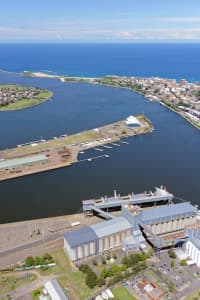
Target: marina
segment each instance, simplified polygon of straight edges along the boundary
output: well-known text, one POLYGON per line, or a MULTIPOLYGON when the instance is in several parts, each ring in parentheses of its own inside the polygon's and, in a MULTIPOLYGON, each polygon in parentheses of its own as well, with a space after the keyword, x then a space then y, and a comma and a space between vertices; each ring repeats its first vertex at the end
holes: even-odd
POLYGON ((96 156, 84 159, 77 161, 79 162, 83 162, 87 161, 90 162, 96 159, 103 158, 107 158, 110 156, 108 155, 99 155, 101 156, 96 156))
POLYGON ((119 147, 120 145, 114 142, 121 140, 125 135, 131 137, 137 135, 148 133, 153 127, 150 120, 149 120, 143 115, 139 115, 136 117, 132 118, 133 122, 131 126, 124 120, 86 131, 71 135, 64 134, 57 138, 53 138, 48 140, 42 139, 31 142, 18 145, 16 148, 8 149, 0 151, 0 181, 27 175, 46 171, 69 166, 77 162, 86 161, 90 162, 98 158, 107 158, 110 156, 108 155, 95 156, 87 159, 78 160, 78 154, 81 153, 83 154, 85 150, 92 149, 103 153, 103 149, 97 146, 100 146, 106 149, 111 149, 116 146, 119 147), (136 122, 137 127, 134 127, 134 122, 136 122))

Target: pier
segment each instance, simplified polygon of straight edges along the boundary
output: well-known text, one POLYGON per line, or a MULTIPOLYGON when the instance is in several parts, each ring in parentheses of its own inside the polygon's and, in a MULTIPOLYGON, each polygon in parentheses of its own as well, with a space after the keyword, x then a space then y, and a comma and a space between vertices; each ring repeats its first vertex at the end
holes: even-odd
MULTIPOLYGON (((54 137, 49 140, 42 139, 18 145, 14 148, 4 150, 0 151, 0 181, 14 178, 27 175, 51 170, 63 167, 67 167, 78 161, 78 154, 92 148, 97 151, 102 152, 106 149, 111 149, 116 146, 120 147, 123 144, 130 144, 122 139, 126 137, 130 137, 151 132, 153 127, 150 120, 149 120, 144 115, 140 115, 131 118, 138 124, 129 124, 127 120, 124 120, 113 123, 97 128, 70 135, 64 134, 59 137, 54 137), (105 149, 99 148, 100 146, 105 149), (120 144, 115 142, 120 142, 120 144)), ((103 155, 101 156, 88 158, 87 161, 91 161, 97 158, 104 157, 109 157, 109 155, 103 155)))
POLYGON ((83 211, 87 213, 87 214, 93 211, 94 211, 94 207, 99 209, 109 211, 107 210, 119 209, 119 210, 124 206, 135 205, 139 206, 154 205, 161 203, 163 204, 168 203, 170 203, 174 197, 173 194, 169 193, 166 189, 161 186, 160 188, 156 188, 154 193, 150 191, 149 193, 145 192, 140 194, 134 194, 132 193, 126 196, 121 196, 114 191, 114 196, 112 197, 102 197, 99 199, 94 199, 86 200, 82 201, 82 203, 83 211))
POLYGON ((95 160, 96 159, 103 158, 107 158, 110 156, 108 155, 105 154, 105 155, 96 156, 92 157, 79 160, 78 162, 82 162, 89 161, 89 162, 95 160))

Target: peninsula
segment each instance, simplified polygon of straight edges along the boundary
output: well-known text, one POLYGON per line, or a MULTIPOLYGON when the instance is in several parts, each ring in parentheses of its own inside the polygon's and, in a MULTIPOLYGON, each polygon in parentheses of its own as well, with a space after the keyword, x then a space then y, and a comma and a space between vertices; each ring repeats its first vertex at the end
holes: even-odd
POLYGON ((119 141, 123 138, 147 133, 152 131, 153 127, 150 120, 149 120, 143 115, 139 115, 135 117, 131 116, 124 120, 120 121, 97 128, 70 135, 65 134, 59 137, 55 137, 49 140, 41 140, 19 145, 16 148, 0 151, 0 181, 13 178, 50 170, 69 166, 78 161, 78 154, 83 151, 92 148, 98 149, 100 155, 87 159, 79 160, 80 161, 86 160, 91 161, 94 159, 103 157, 107 158, 110 155, 104 154, 103 149, 95 148, 102 145, 105 149, 120 145, 114 143, 114 142, 119 141), (105 145, 112 143, 112 145, 105 145))
POLYGON ((52 92, 47 90, 36 87, 27 87, 19 85, 8 84, 6 85, 0 85, 0 111, 15 110, 23 109, 37 105, 49 99, 50 99, 53 94, 52 92))

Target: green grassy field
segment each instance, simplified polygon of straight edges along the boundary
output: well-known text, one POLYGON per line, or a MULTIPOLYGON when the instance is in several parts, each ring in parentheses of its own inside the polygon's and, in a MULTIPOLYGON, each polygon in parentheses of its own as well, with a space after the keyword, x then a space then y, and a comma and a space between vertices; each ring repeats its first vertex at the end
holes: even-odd
POLYGON ((114 295, 117 300, 136 300, 135 297, 131 296, 127 289, 123 286, 118 286, 120 287, 113 288, 112 291, 114 295))
MULTIPOLYGON (((95 294, 95 289, 91 289, 85 285, 85 276, 82 272, 74 270, 73 269, 71 265, 69 260, 62 249, 57 249, 59 250, 55 250, 50 253, 53 257, 57 265, 53 273, 58 276, 57 277, 58 280, 63 288, 64 291, 71 289, 73 293, 75 293, 79 300, 84 300, 90 297, 95 294)), ((45 272, 42 274, 46 275, 45 272)))

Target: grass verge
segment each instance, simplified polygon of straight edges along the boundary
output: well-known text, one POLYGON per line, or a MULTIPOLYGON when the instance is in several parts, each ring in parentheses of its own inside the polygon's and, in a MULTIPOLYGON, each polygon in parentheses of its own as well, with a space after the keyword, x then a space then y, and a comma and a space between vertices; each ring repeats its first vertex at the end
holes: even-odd
POLYGON ((112 291, 114 295, 117 300, 136 300, 135 297, 131 296, 131 295, 128 291, 124 286, 118 286, 120 287, 113 288, 112 291))

